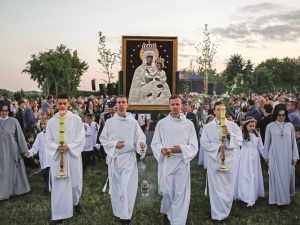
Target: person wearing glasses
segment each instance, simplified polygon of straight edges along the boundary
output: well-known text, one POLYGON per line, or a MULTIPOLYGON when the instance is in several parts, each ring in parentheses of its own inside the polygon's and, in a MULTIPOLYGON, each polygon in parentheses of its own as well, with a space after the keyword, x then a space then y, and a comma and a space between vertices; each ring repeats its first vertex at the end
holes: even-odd
POLYGON ((0 163, 0 201, 8 198, 11 196, 24 194, 30 191, 30 189, 22 155, 24 153, 28 151, 27 144, 21 128, 19 122, 14 117, 9 117, 10 107, 10 103, 7 101, 0 101, 0 163))
POLYGON ((266 129, 264 147, 264 157, 269 166, 269 204, 276 204, 279 206, 288 205, 291 201, 291 196, 295 195, 295 166, 299 158, 297 146, 293 124, 289 122, 288 113, 286 109, 286 105, 282 104, 275 105, 273 116, 273 122, 268 125, 266 129))

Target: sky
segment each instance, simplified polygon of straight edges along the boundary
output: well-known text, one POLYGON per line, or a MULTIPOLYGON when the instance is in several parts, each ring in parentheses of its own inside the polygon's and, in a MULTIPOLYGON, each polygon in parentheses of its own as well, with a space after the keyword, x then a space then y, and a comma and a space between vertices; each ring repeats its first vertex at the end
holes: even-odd
MULTIPOLYGON (((0 70, 1 77, 0 88, 15 91, 22 89, 26 91, 34 90, 39 91, 37 83, 31 80, 29 75, 22 73, 32 54, 36 54, 54 49, 61 44, 72 50, 77 50, 79 58, 88 63, 90 69, 83 75, 79 90, 91 90, 91 80, 96 78, 96 88, 105 77, 98 62, 98 32, 101 31, 106 37, 106 46, 116 53, 120 49, 122 36, 178 36, 178 70, 188 67, 189 61, 201 55, 195 49, 196 44, 203 43, 203 33, 205 24, 208 24, 208 29, 212 43, 218 48, 214 60, 213 67, 219 72, 223 71, 230 56, 240 54, 245 60, 249 59, 256 65, 269 58, 300 57, 300 0, 285 0, 264 1, 254 0, 228 0, 224 1, 218 0, 205 1, 201 0, 154 0, 150 1, 124 0, 62 0, 0 0, 0 70)), ((116 77, 120 66, 116 65, 113 71, 116 77)))

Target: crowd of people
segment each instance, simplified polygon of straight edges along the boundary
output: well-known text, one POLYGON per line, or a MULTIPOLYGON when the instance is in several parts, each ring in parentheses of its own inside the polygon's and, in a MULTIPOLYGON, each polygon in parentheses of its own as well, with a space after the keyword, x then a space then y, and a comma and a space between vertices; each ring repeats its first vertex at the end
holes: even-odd
POLYGON ((265 195, 261 163, 267 163, 269 172, 269 204, 285 206, 291 203, 291 196, 295 195, 295 187, 300 185, 300 169, 296 162, 299 158, 300 132, 299 95, 280 93, 258 95, 254 93, 250 95, 243 94, 230 96, 182 95, 172 95, 169 99, 169 113, 161 112, 142 113, 138 112, 128 112, 128 100, 126 96, 83 97, 75 98, 61 92, 55 97, 49 96, 45 99, 23 99, 18 101, 0 100, 0 200, 29 192, 30 188, 27 176, 31 169, 40 166, 45 183, 43 192, 51 195, 52 224, 59 224, 76 214, 82 214, 80 199, 83 183, 83 177, 87 168, 98 160, 107 163, 108 183, 113 213, 116 220, 123 224, 130 224, 138 187, 138 172, 137 161, 152 154, 158 163, 158 192, 162 195, 161 212, 164 216, 166 224, 181 225, 186 223, 191 193, 190 162, 199 153, 198 164, 203 165, 207 172, 207 181, 206 188, 209 192, 212 220, 223 221, 229 216, 234 198, 243 201, 249 207, 253 207, 257 199, 265 195), (221 109, 226 106, 225 125, 221 125, 221 109), (226 171, 218 171, 222 161, 226 166, 226 171), (223 131, 225 132, 225 140, 220 138, 223 131), (201 101, 200 105, 194 104, 201 101))

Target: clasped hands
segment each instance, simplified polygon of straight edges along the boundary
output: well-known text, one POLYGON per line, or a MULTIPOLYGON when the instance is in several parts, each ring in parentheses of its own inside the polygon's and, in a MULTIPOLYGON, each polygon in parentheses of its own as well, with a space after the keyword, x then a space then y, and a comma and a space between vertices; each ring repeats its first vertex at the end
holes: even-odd
MULTIPOLYGON (((122 149, 125 145, 125 141, 118 141, 116 145, 117 150, 118 149, 122 149)), ((140 145, 141 149, 144 149, 146 146, 146 144, 142 141, 141 140, 140 145)))
POLYGON ((172 148, 162 148, 161 151, 163 154, 164 155, 166 155, 166 151, 169 149, 173 152, 171 153, 181 153, 182 151, 180 145, 174 145, 172 148))
POLYGON ((65 152, 69 150, 69 147, 66 145, 62 146, 58 146, 57 151, 59 151, 61 153, 65 152))

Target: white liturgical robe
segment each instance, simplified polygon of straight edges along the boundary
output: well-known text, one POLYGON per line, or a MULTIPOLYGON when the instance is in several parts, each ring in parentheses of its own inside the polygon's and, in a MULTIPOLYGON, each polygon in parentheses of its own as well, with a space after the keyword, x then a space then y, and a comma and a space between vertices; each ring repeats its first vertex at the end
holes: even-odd
POLYGON ((146 143, 146 138, 137 121, 133 118, 131 114, 127 112, 124 118, 116 114, 107 121, 101 133, 100 138, 101 144, 102 144, 107 155, 106 159, 108 166, 110 191, 113 214, 123 220, 131 219, 135 202, 138 184, 138 173, 136 157, 136 153, 141 154, 141 160, 146 154, 141 152, 140 142, 146 143), (118 141, 124 141, 125 146, 117 150, 116 145, 118 141))
POLYGON ((264 198, 264 188, 262 172, 261 167, 260 152, 263 156, 263 151, 264 147, 262 143, 262 140, 260 136, 257 137, 254 133, 249 133, 250 141, 243 140, 241 149, 241 153, 239 154, 237 172, 235 187, 234 199, 238 199, 243 201, 243 202, 247 203, 247 206, 253 206, 259 196, 264 198))
POLYGON ((240 128, 234 123, 226 119, 225 122, 226 125, 231 134, 230 139, 227 137, 225 138, 226 142, 225 155, 225 164, 229 171, 223 172, 217 171, 221 164, 221 154, 219 151, 219 147, 222 143, 221 142, 221 127, 216 119, 215 119, 204 126, 200 141, 201 145, 207 154, 208 158, 207 165, 207 173, 209 192, 211 208, 211 213, 212 219, 217 220, 222 220, 228 217, 230 212, 233 200, 234 188, 234 184, 237 164, 236 160, 242 143, 242 133, 240 128))
POLYGON ((38 153, 39 153, 40 165, 41 169, 46 169, 44 168, 50 167, 51 162, 45 151, 45 141, 46 135, 44 131, 41 131, 37 136, 31 149, 28 151, 30 155, 29 155, 30 157, 38 153))
POLYGON ((167 214, 169 220, 172 225, 182 225, 186 223, 191 193, 190 174, 190 161, 194 158, 198 151, 198 141, 193 123, 184 116, 182 115, 178 118, 174 118, 169 114, 167 117, 159 121, 156 127, 152 141, 151 147, 153 151, 154 156, 158 162, 158 184, 159 192, 163 197, 161 204, 161 213, 167 214), (179 145, 181 149, 182 153, 173 153, 173 158, 168 158, 162 154, 161 149, 164 148, 170 148, 176 145, 179 145))
POLYGON ((78 204, 82 189, 82 160, 81 155, 85 142, 85 135, 82 121, 80 117, 68 111, 65 115, 65 127, 64 144, 68 146, 69 150, 63 153, 64 159, 64 171, 67 176, 65 179, 59 179, 56 177, 60 171, 60 154, 57 150, 60 138, 60 130, 59 126, 60 120, 58 112, 48 122, 46 132, 46 152, 51 159, 50 174, 50 183, 52 184, 51 191, 51 200, 52 220, 57 220, 69 218, 73 216, 73 206, 78 204))

